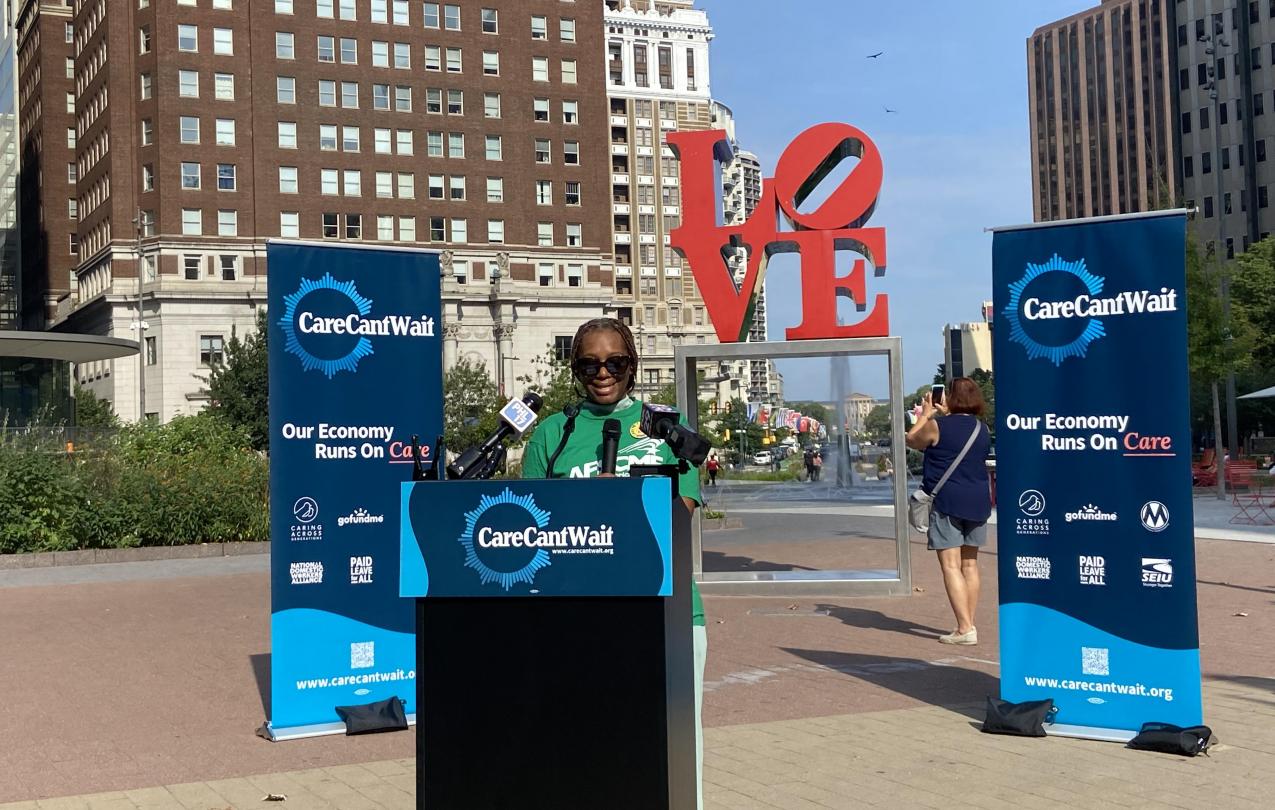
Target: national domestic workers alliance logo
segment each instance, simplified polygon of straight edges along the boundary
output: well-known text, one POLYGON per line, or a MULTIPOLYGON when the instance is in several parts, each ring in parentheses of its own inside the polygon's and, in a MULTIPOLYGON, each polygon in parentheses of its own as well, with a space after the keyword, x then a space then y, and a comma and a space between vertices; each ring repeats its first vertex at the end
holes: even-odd
POLYGON ((483 495, 477 507, 465 513, 465 528, 458 540, 465 550, 465 566, 477 572, 482 584, 497 583, 507 592, 518 583, 530 585, 539 571, 551 565, 551 554, 614 554, 614 528, 604 524, 597 526, 570 525, 549 529, 551 513, 537 505, 532 494, 518 495, 507 488, 497 495, 483 495))
POLYGON ((302 278, 297 290, 284 297, 284 313, 278 322, 284 333, 286 351, 298 357, 305 371, 320 371, 330 379, 340 371, 354 372, 362 359, 374 353, 373 337, 393 337, 434 338, 436 321, 429 315, 386 315, 379 318, 370 317, 375 302, 359 293, 354 281, 339 281, 326 272, 320 279, 302 278))
POLYGON ((1010 340, 1024 346, 1030 359, 1044 358, 1057 366, 1070 357, 1084 358, 1091 344, 1107 334, 1102 317, 1107 317, 1176 311, 1178 291, 1162 286, 1158 292, 1149 290, 1130 290, 1103 297, 1105 278, 1090 272, 1084 259, 1066 260, 1055 254, 1048 260, 1038 264, 1028 262, 1022 279, 1009 285, 1009 300, 1003 312, 1010 330, 1010 340))

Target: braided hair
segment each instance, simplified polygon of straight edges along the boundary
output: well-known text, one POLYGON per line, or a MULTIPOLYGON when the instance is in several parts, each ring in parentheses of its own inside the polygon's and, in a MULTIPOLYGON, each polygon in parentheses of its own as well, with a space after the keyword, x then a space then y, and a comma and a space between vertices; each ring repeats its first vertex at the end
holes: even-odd
POLYGON ((630 363, 631 372, 625 394, 629 393, 635 388, 639 356, 633 333, 624 322, 614 318, 601 317, 589 320, 579 327, 573 339, 571 351, 571 366, 573 377, 578 378, 575 370, 576 364, 581 355, 583 340, 589 334, 599 331, 612 331, 620 336, 630 363))

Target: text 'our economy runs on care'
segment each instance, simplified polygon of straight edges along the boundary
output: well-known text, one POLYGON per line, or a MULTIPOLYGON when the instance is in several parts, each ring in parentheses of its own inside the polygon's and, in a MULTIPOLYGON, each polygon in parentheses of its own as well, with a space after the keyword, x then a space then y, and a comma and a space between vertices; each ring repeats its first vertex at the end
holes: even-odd
MULTIPOLYGON (((313 441, 314 458, 325 460, 384 459, 392 463, 409 463, 412 459, 412 444, 394 439, 395 427, 391 425, 336 425, 322 422, 315 425, 300 425, 289 422, 284 424, 280 430, 282 437, 288 440, 313 441)), ((422 459, 428 459, 429 450, 428 446, 421 446, 422 459)))
POLYGON ((1130 429, 1131 418, 1126 415, 1064 415, 1048 413, 1041 416, 1027 416, 1008 414, 1005 419, 1006 429, 1017 431, 1039 432, 1041 451, 1092 451, 1119 452, 1125 455, 1166 456, 1175 455, 1171 437, 1166 435, 1151 435, 1130 429))

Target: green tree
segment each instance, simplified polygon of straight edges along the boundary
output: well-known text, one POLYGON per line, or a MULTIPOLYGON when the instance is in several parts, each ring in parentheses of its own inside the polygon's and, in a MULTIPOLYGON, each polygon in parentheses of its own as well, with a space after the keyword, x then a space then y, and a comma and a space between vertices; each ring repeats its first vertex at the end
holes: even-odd
POLYGON ((947 368, 946 363, 940 363, 937 367, 933 380, 933 385, 945 385, 947 381, 947 368))
POLYGON ((108 400, 100 398, 90 389, 76 386, 75 391, 75 422, 77 427, 84 429, 111 430, 119 427, 120 421, 113 409, 112 403, 108 400))
POLYGON ((992 437, 995 438, 995 393, 994 378, 992 372, 981 369, 976 369, 969 378, 978 385, 985 401, 986 407, 982 419, 987 426, 992 437))
MULTIPOLYGON (((583 397, 574 379, 567 359, 560 359, 551 346, 547 351, 532 361, 532 371, 516 379, 525 389, 537 392, 543 399, 540 418, 559 412, 567 405, 578 403, 583 397)), ((524 441, 532 436, 540 420, 521 437, 524 441)))
POLYGON ((730 402, 728 408, 718 414, 713 426, 714 433, 710 439, 716 438, 720 440, 720 446, 730 459, 746 463, 749 457, 763 448, 762 440, 766 431, 759 425, 748 419, 747 406, 743 400, 736 398, 730 402), (729 440, 725 437, 729 429, 729 440))
POLYGON ((1245 350, 1255 368, 1275 370, 1275 240, 1267 238, 1250 247, 1248 251, 1237 257, 1230 281, 1230 295, 1232 303, 1232 315, 1237 324, 1235 337, 1241 341, 1240 350, 1245 350))
POLYGON ((499 420, 498 411, 505 404, 496 385, 483 362, 473 363, 467 360, 461 360, 445 373, 443 383, 444 405, 444 437, 446 446, 451 453, 458 453, 479 443, 497 429, 499 420))
POLYGON ((872 407, 864 421, 864 431, 869 439, 874 440, 891 436, 891 420, 890 409, 888 405, 883 404, 872 407))
POLYGON ((260 451, 268 450, 269 432, 268 324, 266 310, 260 309, 257 314, 255 331, 241 339, 234 330, 225 347, 224 358, 213 363, 206 380, 211 401, 209 411, 231 424, 246 430, 253 448, 260 451))

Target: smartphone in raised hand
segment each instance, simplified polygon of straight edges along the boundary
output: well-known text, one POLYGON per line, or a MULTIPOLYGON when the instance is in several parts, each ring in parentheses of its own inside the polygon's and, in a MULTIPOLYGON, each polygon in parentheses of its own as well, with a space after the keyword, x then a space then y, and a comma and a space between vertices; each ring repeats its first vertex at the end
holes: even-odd
POLYGON ((945 390, 945 386, 941 384, 932 386, 931 392, 932 396, 931 402, 936 406, 943 404, 945 390))

